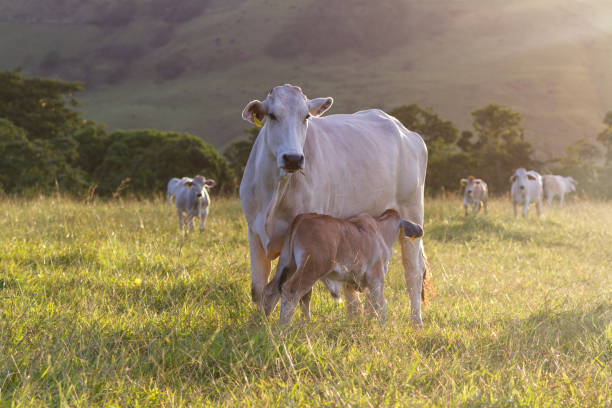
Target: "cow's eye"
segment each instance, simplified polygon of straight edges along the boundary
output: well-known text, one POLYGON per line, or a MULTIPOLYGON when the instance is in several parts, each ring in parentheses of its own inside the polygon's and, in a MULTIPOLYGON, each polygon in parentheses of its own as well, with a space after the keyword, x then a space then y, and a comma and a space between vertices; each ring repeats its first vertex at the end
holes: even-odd
POLYGON ((309 114, 308 113, 304 120, 305 123, 310 117, 311 119, 311 115, 309 114))
POLYGON ((270 119, 275 121, 276 120, 277 120, 276 116, 272 113, 269 113, 268 115, 270 119))

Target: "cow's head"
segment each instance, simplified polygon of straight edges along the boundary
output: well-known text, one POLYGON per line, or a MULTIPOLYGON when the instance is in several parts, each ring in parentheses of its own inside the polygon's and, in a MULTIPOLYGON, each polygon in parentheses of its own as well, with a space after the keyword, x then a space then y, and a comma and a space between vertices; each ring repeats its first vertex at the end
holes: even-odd
POLYGON ((467 178, 462 178, 460 181, 461 185, 466 187, 465 190, 465 196, 468 197, 472 197, 475 184, 475 179, 472 175, 467 178))
POLYGON ((577 181, 571 177, 566 177, 568 187, 570 192, 574 192, 576 191, 577 181))
POLYGON ((515 187, 521 195, 525 195, 527 190, 528 180, 536 181, 536 177, 531 174, 527 173, 527 171, 523 168, 518 168, 515 172, 509 179, 513 186, 513 190, 515 187))
POLYGON ((260 136, 271 154, 275 157, 278 168, 289 173, 304 169, 305 165, 304 147, 309 118, 319 116, 329 109, 334 101, 331 97, 314 99, 310 100, 304 95, 299 87, 288 85, 274 87, 263 102, 255 100, 248 103, 242 113, 243 120, 256 124, 265 120, 260 136))
POLYGON ((189 188, 194 190, 195 193, 198 198, 203 196, 205 190, 214 187, 217 183, 211 179, 206 179, 204 176, 198 175, 191 179, 184 179, 183 183, 189 188))

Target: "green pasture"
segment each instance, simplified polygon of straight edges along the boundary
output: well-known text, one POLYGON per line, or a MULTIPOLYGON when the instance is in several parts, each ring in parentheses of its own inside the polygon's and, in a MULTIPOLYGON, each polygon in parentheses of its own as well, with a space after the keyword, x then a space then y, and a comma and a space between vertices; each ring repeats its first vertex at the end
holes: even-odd
POLYGON ((409 323, 409 303, 397 246, 391 262, 385 292, 388 303, 388 321, 384 326, 365 318, 350 320, 319 284, 313 297, 311 322, 302 321, 298 311, 289 329, 277 327, 278 311, 269 321, 254 313, 250 301, 250 271, 246 227, 238 199, 214 198, 206 232, 180 235, 174 210, 161 198, 150 201, 96 201, 89 203, 57 197, 27 199, 0 198, 0 407, 84 407, 290 406, 561 406, 612 407, 612 203, 572 200, 564 209, 545 207, 539 220, 533 208, 526 219, 514 219, 509 200, 492 200, 489 216, 464 217, 460 197, 426 200, 425 242, 435 294, 424 309, 424 329, 414 329, 409 323))

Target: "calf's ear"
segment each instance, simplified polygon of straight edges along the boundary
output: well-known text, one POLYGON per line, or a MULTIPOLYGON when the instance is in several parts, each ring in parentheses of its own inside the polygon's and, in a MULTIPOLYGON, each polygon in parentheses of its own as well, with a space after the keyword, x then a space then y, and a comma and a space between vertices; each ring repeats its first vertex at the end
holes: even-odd
POLYGON ((332 106, 333 102, 333 98, 329 97, 325 98, 318 98, 307 101, 309 112, 312 116, 320 116, 332 106))
POLYGON ((205 186, 209 188, 216 186, 216 182, 212 179, 207 179, 205 182, 205 186))
POLYGON ((516 175, 512 175, 510 178, 510 182, 513 183, 515 182, 513 181, 515 181, 517 177, 516 175))
POLYGON ((410 237, 414 239, 419 238, 423 236, 423 230, 421 226, 419 225, 403 219, 399 222, 402 229, 403 228, 405 236, 410 237))
POLYGON ((246 121, 256 125, 255 118, 259 121, 263 121, 263 120, 267 113, 267 109, 264 103, 258 100, 253 100, 246 105, 242 113, 242 118, 246 121))
POLYGON ((191 188, 192 184, 193 186, 193 181, 191 180, 186 180, 185 182, 184 180, 184 185, 188 187, 189 188, 191 188))
POLYGON ((527 174, 528 179, 535 181, 536 179, 536 177, 530 174, 527 174))
POLYGON ((460 180, 460 184, 463 186, 465 186, 468 182, 469 181, 465 178, 463 178, 460 180))

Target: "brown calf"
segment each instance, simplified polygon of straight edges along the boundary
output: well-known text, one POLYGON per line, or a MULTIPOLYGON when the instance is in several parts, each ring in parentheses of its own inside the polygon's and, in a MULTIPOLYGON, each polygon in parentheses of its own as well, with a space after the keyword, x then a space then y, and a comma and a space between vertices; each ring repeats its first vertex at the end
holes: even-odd
POLYGON ((266 286, 264 305, 266 314, 270 314, 281 297, 281 309, 280 324, 289 323, 299 301, 305 318, 310 318, 309 306, 312 288, 318 280, 322 280, 333 296, 338 298, 341 288, 345 292, 348 314, 355 314, 360 305, 359 299, 356 292, 368 289, 367 306, 384 321, 386 304, 383 294, 384 278, 392 252, 392 246, 402 227, 404 235, 415 239, 423 236, 423 229, 418 225, 402 219, 396 210, 388 209, 378 218, 365 214, 345 220, 341 220, 330 216, 311 213, 298 215, 292 223, 288 240, 284 243, 274 279, 266 286))

